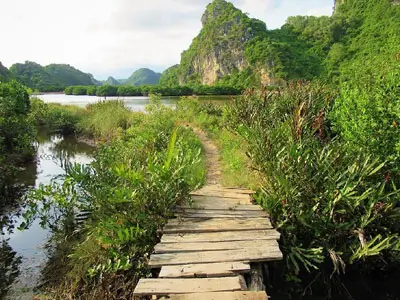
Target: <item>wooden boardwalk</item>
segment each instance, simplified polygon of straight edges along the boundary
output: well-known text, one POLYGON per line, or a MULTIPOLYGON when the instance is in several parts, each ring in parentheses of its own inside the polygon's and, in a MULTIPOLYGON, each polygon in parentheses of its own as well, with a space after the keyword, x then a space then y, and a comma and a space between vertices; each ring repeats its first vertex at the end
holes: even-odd
POLYGON ((193 205, 179 208, 176 214, 178 218, 170 220, 164 229, 164 234, 149 262, 149 267, 161 270, 157 279, 141 279, 134 292, 135 296, 167 296, 171 299, 268 299, 265 292, 247 291, 254 288, 247 285, 243 275, 252 274, 250 263, 260 263, 282 259, 282 254, 278 245, 279 233, 273 229, 267 215, 260 206, 251 204, 250 190, 226 188, 216 185, 208 185, 192 194, 193 205))
POLYGON ((148 296, 159 297, 163 299, 186 300, 241 300, 245 299, 254 300, 267 299, 267 295, 263 287, 262 278, 261 264, 270 261, 283 259, 277 241, 281 235, 272 227, 267 214, 261 207, 252 203, 251 198, 253 191, 239 188, 227 188, 220 185, 220 172, 218 151, 214 144, 208 140, 204 133, 198 132, 200 139, 204 145, 207 162, 207 185, 191 194, 193 203, 184 207, 176 208, 176 218, 170 220, 165 227, 161 241, 155 248, 154 254, 150 258, 149 265, 152 269, 161 270, 157 278, 140 280, 134 292, 134 297, 148 296))

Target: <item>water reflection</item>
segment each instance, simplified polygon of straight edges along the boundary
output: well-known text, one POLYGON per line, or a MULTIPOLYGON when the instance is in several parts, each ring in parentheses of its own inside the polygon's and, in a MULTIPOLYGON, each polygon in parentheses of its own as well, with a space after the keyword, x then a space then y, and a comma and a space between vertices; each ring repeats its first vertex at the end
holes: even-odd
POLYGON ((48 230, 43 230, 38 221, 34 222, 29 229, 22 232, 16 229, 22 221, 20 217, 23 213, 23 195, 29 188, 33 188, 43 184, 49 184, 51 180, 64 173, 63 165, 67 162, 76 162, 85 164, 90 162, 94 148, 84 143, 80 142, 73 136, 52 135, 43 130, 37 133, 37 150, 35 160, 25 165, 19 172, 15 182, 20 197, 7 200, 15 204, 5 207, 0 213, 0 226, 2 233, 0 243, 0 299, 5 298, 5 293, 9 290, 6 299, 32 299, 34 286, 39 282, 41 268, 47 260, 45 246, 50 234, 48 230))
POLYGON ((0 242, 0 299, 3 299, 6 295, 12 284, 20 274, 19 267, 20 263, 21 265, 22 257, 16 253, 8 243, 6 239, 0 242))

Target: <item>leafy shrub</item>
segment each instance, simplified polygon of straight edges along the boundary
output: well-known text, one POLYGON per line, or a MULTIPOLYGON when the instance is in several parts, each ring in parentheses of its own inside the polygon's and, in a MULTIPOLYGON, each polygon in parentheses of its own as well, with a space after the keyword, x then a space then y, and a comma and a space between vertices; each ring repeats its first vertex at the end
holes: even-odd
POLYGON ((94 104, 89 104, 86 108, 84 116, 79 122, 78 127, 81 132, 102 139, 108 140, 117 135, 120 131, 129 127, 132 114, 122 101, 113 100, 111 101, 101 101, 94 104))
POLYGON ((262 176, 262 190, 257 199, 270 214, 275 224, 282 234, 281 244, 287 266, 288 274, 293 279, 302 271, 318 271, 324 274, 343 274, 347 265, 367 260, 371 263, 383 257, 388 260, 396 260, 395 252, 399 250, 399 209, 395 207, 398 200, 398 193, 391 179, 383 177, 380 172, 384 165, 380 163, 378 158, 369 155, 363 151, 349 152, 338 137, 332 137, 328 115, 331 109, 335 95, 331 90, 318 83, 313 84, 297 82, 278 92, 260 91, 249 91, 241 98, 236 100, 228 113, 228 120, 231 127, 242 135, 249 144, 248 153, 262 176))
POLYGON ((373 82, 360 82, 344 84, 331 115, 335 129, 348 144, 348 150, 353 152, 364 151, 373 156, 379 158, 382 162, 386 161, 391 162, 398 172, 397 163, 400 157, 400 143, 399 139, 400 133, 400 71, 396 70, 379 77, 373 82))
POLYGON ((15 81, 7 83, 0 83, 0 209, 11 197, 16 191, 13 187, 13 178, 16 171, 16 167, 22 162, 31 159, 33 155, 34 127, 28 116, 30 109, 29 95, 27 89, 22 85, 15 81))
POLYGON ((30 118, 36 125, 41 126, 46 126, 50 131, 54 131, 59 132, 64 134, 68 134, 75 133, 78 129, 77 127, 78 123, 82 118, 84 113, 84 109, 74 106, 67 106, 53 103, 47 104, 41 100, 37 98, 31 98, 31 107, 30 118))

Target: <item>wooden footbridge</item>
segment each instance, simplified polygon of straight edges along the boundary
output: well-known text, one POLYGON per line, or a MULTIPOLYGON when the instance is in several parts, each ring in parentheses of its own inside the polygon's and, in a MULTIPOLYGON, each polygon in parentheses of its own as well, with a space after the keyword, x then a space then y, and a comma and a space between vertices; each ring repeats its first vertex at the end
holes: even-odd
POLYGON ((160 270, 158 278, 140 280, 134 292, 134 297, 148 296, 159 297, 163 299, 188 300, 215 300, 268 299, 262 283, 262 263, 283 259, 278 245, 279 233, 273 229, 266 213, 261 207, 252 203, 251 195, 254 191, 237 188, 227 188, 217 184, 220 180, 218 158, 216 149, 205 137, 200 135, 204 145, 208 164, 207 185, 201 189, 192 193, 192 204, 177 209, 175 219, 170 219, 164 229, 162 239, 151 256, 149 263, 150 268, 160 270))

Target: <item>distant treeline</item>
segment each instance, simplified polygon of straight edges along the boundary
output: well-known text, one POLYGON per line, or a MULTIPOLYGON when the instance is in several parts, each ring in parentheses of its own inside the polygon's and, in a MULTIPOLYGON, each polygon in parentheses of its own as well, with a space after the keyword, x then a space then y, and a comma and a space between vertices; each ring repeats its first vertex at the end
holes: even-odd
POLYGON ((238 95, 242 93, 242 89, 230 86, 223 86, 219 85, 211 86, 204 85, 186 86, 178 86, 174 87, 145 85, 139 86, 127 86, 106 85, 102 86, 73 86, 67 87, 64 91, 66 95, 87 95, 104 97, 107 96, 145 96, 156 93, 161 94, 164 96, 179 96, 202 95, 238 95))

